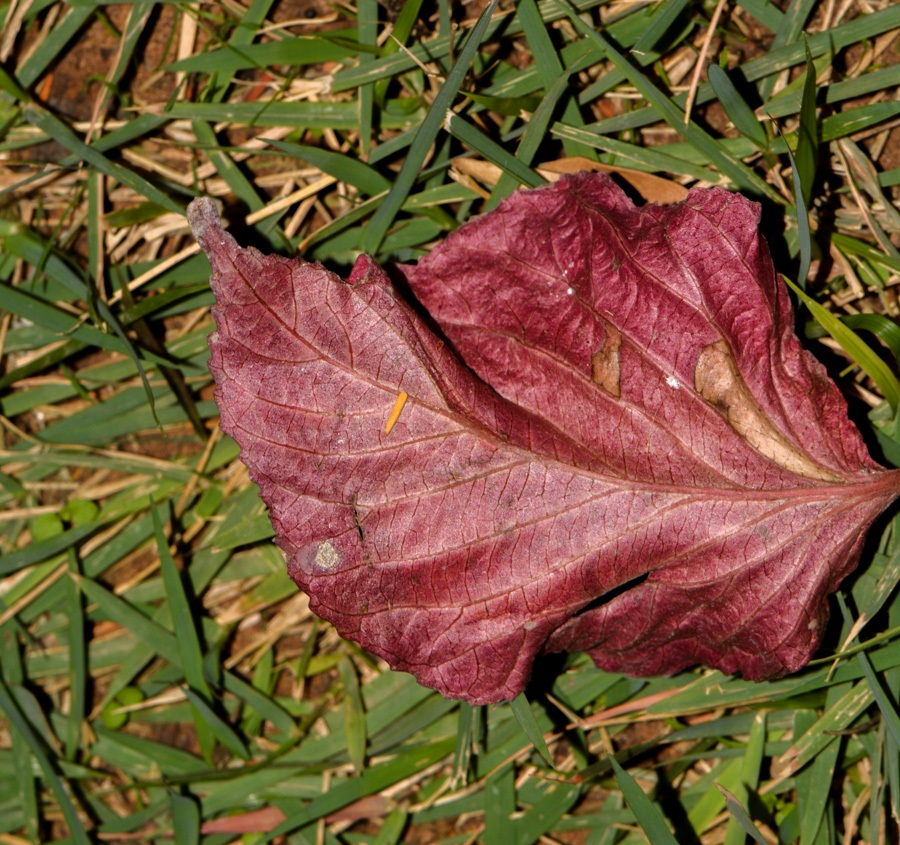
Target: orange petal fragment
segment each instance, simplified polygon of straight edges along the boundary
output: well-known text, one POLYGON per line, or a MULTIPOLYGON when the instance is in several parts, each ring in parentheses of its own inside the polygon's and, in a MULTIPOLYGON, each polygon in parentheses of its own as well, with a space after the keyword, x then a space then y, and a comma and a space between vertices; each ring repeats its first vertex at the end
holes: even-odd
POLYGON ((388 418, 385 428, 385 435, 389 434, 399 418, 408 396, 407 392, 401 392, 398 397, 388 418))

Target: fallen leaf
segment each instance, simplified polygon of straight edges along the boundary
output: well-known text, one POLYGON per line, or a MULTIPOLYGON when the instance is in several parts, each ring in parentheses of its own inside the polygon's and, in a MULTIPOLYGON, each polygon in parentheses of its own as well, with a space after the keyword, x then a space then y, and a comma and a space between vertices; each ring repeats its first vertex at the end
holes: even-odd
POLYGON ((556 182, 562 174, 577 174, 582 171, 603 172, 617 175, 634 189, 645 202, 656 202, 664 205, 685 200, 689 193, 688 189, 676 182, 646 172, 620 166, 608 165, 578 156, 573 156, 537 165, 537 171, 549 181, 556 182))
MULTIPOLYGON (((588 171, 615 174, 630 185, 645 201, 668 204, 685 200, 688 194, 688 189, 676 182, 645 172, 623 167, 608 165, 578 156, 574 156, 538 164, 534 169, 549 182, 556 182, 564 175, 588 171)), ((487 161, 460 156, 452 161, 451 175, 471 189, 487 198, 490 194, 480 189, 474 179, 493 187, 504 171, 498 166, 487 161)))
POLYGON ((273 830, 286 820, 286 816, 282 810, 273 806, 206 821, 202 825, 200 831, 202 835, 227 834, 240 834, 263 833, 273 830))
POLYGON ((443 332, 438 336, 369 256, 361 255, 347 282, 317 264, 242 249, 221 228, 213 201, 197 199, 187 211, 192 230, 211 261, 217 330, 209 339, 222 428, 234 437, 267 505, 292 578, 311 596, 311 608, 344 635, 447 696, 482 704, 515 697, 528 682, 536 655, 584 649, 603 669, 637 675, 672 673, 699 662, 752 680, 776 677, 804 666, 818 645, 828 616, 827 597, 856 564, 867 527, 900 491, 900 475, 873 462, 848 417, 845 401, 820 364, 797 343, 789 300, 758 231, 759 206, 721 189, 693 189, 683 204, 636 208, 608 176, 584 173, 507 199, 497 210, 460 228, 416 265, 396 268, 443 332), (408 396, 388 434, 385 425, 404 392, 408 396))

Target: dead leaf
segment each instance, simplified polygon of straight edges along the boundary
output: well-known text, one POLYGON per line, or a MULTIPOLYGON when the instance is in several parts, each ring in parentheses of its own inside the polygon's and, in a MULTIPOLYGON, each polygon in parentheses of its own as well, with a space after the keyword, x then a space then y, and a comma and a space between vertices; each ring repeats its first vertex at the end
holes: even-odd
POLYGON ((687 188, 677 182, 635 169, 605 164, 581 157, 568 157, 539 165, 537 171, 551 182, 556 182, 563 174, 575 174, 586 171, 616 174, 627 183, 647 202, 653 202, 666 205, 685 200, 689 193, 687 188))
POLYGON ((794 335, 791 305, 758 231, 759 206, 721 189, 693 189, 683 204, 636 208, 608 176, 583 173, 507 199, 497 210, 462 227, 416 265, 397 268, 451 345, 437 337, 369 256, 361 256, 347 282, 317 265, 240 248, 221 228, 211 200, 196 200, 189 209, 189 223, 212 263, 217 331, 209 338, 222 428, 234 437, 269 509, 292 578, 311 595, 311 608, 351 639, 448 696, 479 704, 513 698, 525 687, 538 654, 583 649, 604 669, 638 675, 673 673, 698 662, 752 679, 773 678, 802 667, 816 650, 828 617, 827 598, 856 563, 867 527, 898 493, 898 472, 883 470, 869 457, 836 386, 794 335), (402 392, 409 396, 389 434, 384 427, 402 392))
POLYGON ((286 820, 286 816, 283 811, 276 807, 264 807, 259 809, 217 819, 206 821, 202 824, 200 833, 204 835, 223 834, 240 834, 263 833, 273 830, 286 820))
MULTIPOLYGON (((688 189, 676 182, 645 172, 623 167, 607 165, 581 157, 569 157, 536 165, 536 171, 550 183, 555 183, 564 175, 576 174, 585 171, 615 174, 625 181, 647 202, 655 202, 666 205, 685 200, 688 195, 688 189)), ((453 160, 451 175, 471 189, 487 198, 488 194, 477 186, 476 180, 493 188, 503 171, 499 166, 484 160, 461 157, 453 160)))

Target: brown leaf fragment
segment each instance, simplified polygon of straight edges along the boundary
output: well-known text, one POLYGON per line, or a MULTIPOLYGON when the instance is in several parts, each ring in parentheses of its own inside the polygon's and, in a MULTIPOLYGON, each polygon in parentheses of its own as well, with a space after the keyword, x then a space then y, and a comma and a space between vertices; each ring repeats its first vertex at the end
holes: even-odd
POLYGON ((263 807, 256 810, 203 822, 201 829, 202 835, 225 834, 237 835, 269 832, 285 821, 287 817, 282 810, 276 807, 263 807))
POLYGON ((555 182, 564 174, 578 174, 585 171, 613 174, 626 182, 647 202, 654 202, 665 205, 684 201, 688 195, 688 189, 676 182, 645 172, 619 166, 609 165, 578 156, 574 156, 540 164, 535 169, 550 182, 555 182))

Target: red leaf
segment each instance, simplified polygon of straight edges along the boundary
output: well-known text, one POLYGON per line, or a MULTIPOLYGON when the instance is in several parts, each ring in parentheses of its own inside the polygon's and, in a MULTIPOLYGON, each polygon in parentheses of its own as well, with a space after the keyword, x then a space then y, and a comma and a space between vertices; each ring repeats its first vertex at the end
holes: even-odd
POLYGON ((684 204, 636 208, 608 176, 583 174, 510 198, 494 212, 464 226, 415 266, 398 268, 461 358, 409 307, 371 257, 361 256, 347 283, 318 265, 241 249, 221 230, 213 202, 200 199, 188 209, 192 229, 212 262, 218 331, 209 338, 222 428, 235 438, 268 506, 293 579, 311 595, 312 608, 348 637, 446 695, 481 704, 513 697, 524 688, 538 653, 583 649, 604 669, 638 675, 674 672, 699 662, 752 679, 774 678, 803 666, 815 650, 827 618, 827 597, 856 563, 866 528, 900 491, 900 479, 872 462, 833 382, 794 336, 790 303, 758 231, 759 206, 722 189, 693 189, 684 204), (409 395, 393 428, 384 427, 402 392, 409 395))

